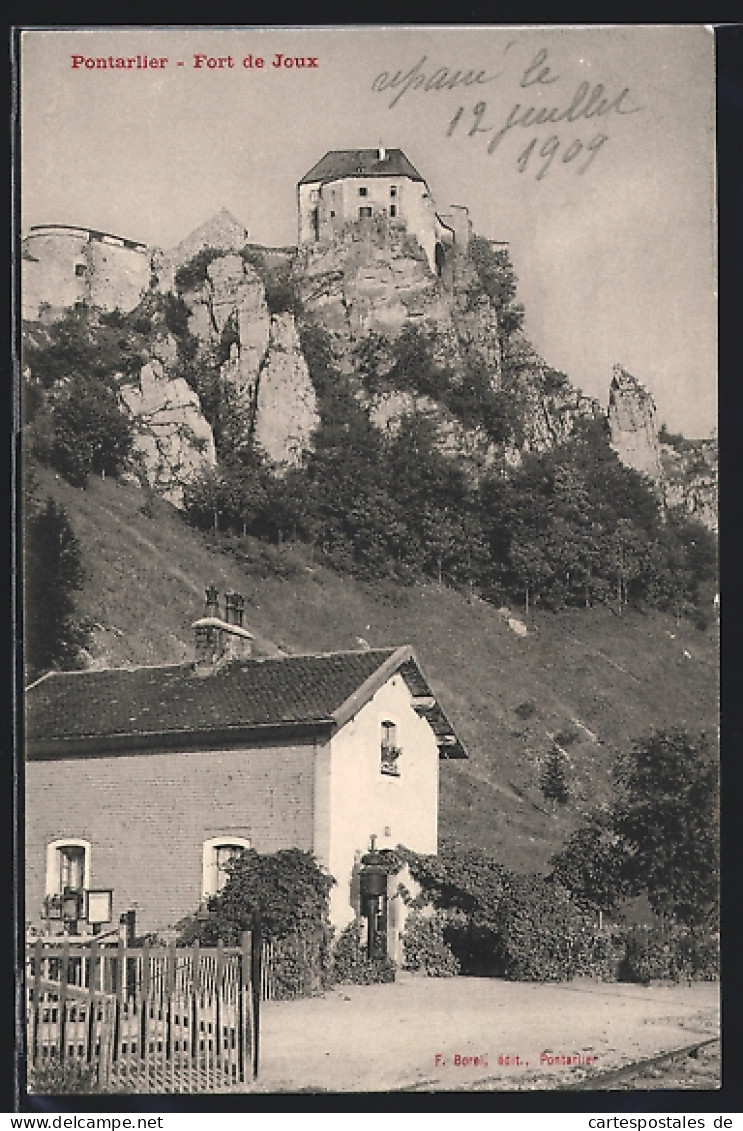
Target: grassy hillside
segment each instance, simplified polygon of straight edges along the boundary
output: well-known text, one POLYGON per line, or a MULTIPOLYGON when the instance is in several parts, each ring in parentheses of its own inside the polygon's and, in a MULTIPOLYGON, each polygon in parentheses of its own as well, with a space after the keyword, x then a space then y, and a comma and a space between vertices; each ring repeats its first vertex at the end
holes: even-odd
POLYGON ((94 667, 177 662, 193 657, 189 624, 202 613, 204 585, 241 592, 246 599, 246 620, 264 653, 318 651, 356 647, 360 637, 373 646, 411 643, 472 757, 467 761, 442 765, 441 836, 493 849, 513 869, 541 868, 583 812, 607 795, 611 765, 617 752, 653 729, 674 726, 715 734, 717 714, 717 630, 703 632, 660 613, 616 615, 606 608, 531 614, 510 610, 528 626, 524 637, 510 628, 505 611, 436 585, 362 584, 319 565, 305 546, 268 547, 251 539, 234 541, 228 551, 217 549, 209 538, 190 529, 171 506, 112 479, 92 479, 87 490, 75 489, 46 471, 39 473, 40 490, 64 504, 80 542, 88 576, 77 607, 95 626, 89 660, 94 667), (544 801, 539 785, 541 766, 554 738, 564 752, 571 798, 564 807, 544 801))

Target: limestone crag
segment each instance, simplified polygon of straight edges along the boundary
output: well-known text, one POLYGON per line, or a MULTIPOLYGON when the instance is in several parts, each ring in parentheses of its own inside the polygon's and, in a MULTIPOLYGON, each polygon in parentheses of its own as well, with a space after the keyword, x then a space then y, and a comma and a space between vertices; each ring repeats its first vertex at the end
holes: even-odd
POLYGON ((660 450, 665 479, 664 498, 667 506, 679 507, 710 530, 717 530, 718 522, 718 447, 716 439, 703 440, 682 440, 680 445, 661 443, 660 450))
POLYGON ((597 419, 603 415, 599 402, 585 395, 568 383, 557 390, 546 393, 541 383, 523 385, 520 395, 522 406, 522 451, 546 451, 568 439, 575 429, 576 421, 580 419, 597 419))
POLYGON ((465 350, 480 355, 496 374, 500 359, 496 312, 489 303, 465 312, 464 291, 449 288, 430 270, 425 253, 402 226, 380 218, 346 225, 335 240, 302 245, 296 259, 294 275, 303 310, 332 334, 340 362, 350 369, 353 347, 365 336, 373 332, 395 339, 407 325, 416 324, 430 337, 436 359, 456 370, 465 350))
POLYGON ((217 463, 212 430, 202 413, 198 397, 183 378, 169 374, 162 361, 154 358, 142 367, 137 381, 122 383, 119 390, 122 402, 132 419, 133 433, 134 465, 151 488, 176 506, 182 506, 184 487, 196 474, 217 463))
POLYGON ((646 476, 656 484, 662 484, 664 477, 659 445, 655 403, 651 395, 637 379, 617 364, 613 368, 613 374, 609 392, 608 421, 611 444, 622 463, 646 476))
POLYGON ((319 421, 316 395, 302 351, 293 314, 285 312, 271 316, 269 340, 265 363, 259 374, 256 393, 254 432, 255 440, 272 461, 281 467, 298 465, 304 452, 310 446, 312 433, 319 421))
POLYGON ((316 399, 300 344, 293 314, 288 312, 269 313, 265 283, 256 268, 241 255, 227 253, 213 258, 206 268, 206 277, 200 289, 183 295, 190 313, 189 329, 199 340, 203 348, 220 358, 220 377, 230 409, 230 432, 232 444, 237 447, 255 438, 269 459, 280 467, 295 465, 310 441, 311 432, 318 422, 316 399))

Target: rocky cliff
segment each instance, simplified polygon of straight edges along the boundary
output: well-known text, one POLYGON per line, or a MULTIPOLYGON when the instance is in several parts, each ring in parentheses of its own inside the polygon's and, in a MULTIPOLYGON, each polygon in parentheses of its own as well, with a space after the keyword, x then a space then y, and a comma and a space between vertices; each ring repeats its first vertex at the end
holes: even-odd
MULTIPOLYGON (((301 327, 318 326, 328 335, 336 366, 379 428, 394 432, 409 413, 425 414, 433 422, 441 451, 465 459, 474 472, 494 465, 516 467, 528 450, 544 451, 568 438, 579 420, 604 418, 604 411, 540 358, 518 329, 501 327, 502 309, 470 252, 453 248, 440 275, 432 273, 424 251, 399 221, 381 216, 349 223, 330 239, 302 245, 299 249, 262 248, 248 243, 248 230, 224 209, 170 251, 152 250, 149 289, 139 309, 146 310, 148 298, 182 304, 192 356, 220 406, 199 401, 205 395, 173 331, 157 331, 149 346, 149 355, 134 377, 121 378, 120 401, 134 422, 136 460, 140 477, 178 506, 182 501, 184 484, 226 452, 256 442, 279 470, 298 464, 319 422, 319 401, 301 345, 301 327), (433 391, 385 380, 393 371, 395 343, 416 330, 431 363, 446 375, 447 388, 433 391), (363 346, 372 346, 378 386, 365 382, 358 357, 363 346), (491 425, 461 405, 490 397, 491 425)), ((668 505, 681 506, 710 527, 716 524, 716 444, 699 442, 696 447, 660 444, 653 398, 634 376, 618 365, 613 370, 606 417, 613 447, 622 462, 648 477, 668 505)))
POLYGON ((717 490, 718 448, 715 440, 687 440, 682 437, 670 437, 671 442, 662 442, 657 423, 656 407, 652 396, 636 378, 617 364, 613 372, 607 413, 611 444, 621 461, 649 478, 666 506, 680 508, 710 529, 717 529, 717 490))
POLYGON ((648 477, 656 484, 662 483, 664 475, 660 454, 656 416, 656 407, 652 397, 639 381, 619 365, 614 365, 609 394, 608 421, 612 446, 623 463, 648 477))
POLYGON ((294 313, 289 310, 270 311, 265 280, 248 260, 239 254, 217 254, 206 266, 203 284, 198 288, 184 291, 183 296, 189 311, 189 330, 198 341, 202 353, 217 356, 220 374, 232 418, 229 429, 232 447, 238 447, 252 440, 260 444, 267 457, 280 468, 297 464, 319 420, 315 392, 301 348, 294 313))
POLYGON ((183 378, 170 375, 162 361, 154 359, 142 367, 137 379, 124 382, 120 387, 120 397, 134 424, 133 435, 134 464, 139 469, 140 477, 157 493, 177 507, 182 506, 184 486, 197 474, 217 463, 212 430, 202 413, 198 397, 183 378))

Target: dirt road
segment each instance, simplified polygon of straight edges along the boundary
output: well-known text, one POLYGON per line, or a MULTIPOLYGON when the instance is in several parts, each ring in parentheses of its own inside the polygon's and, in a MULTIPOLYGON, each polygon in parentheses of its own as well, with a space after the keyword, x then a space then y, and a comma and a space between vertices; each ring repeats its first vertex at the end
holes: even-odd
MULTIPOLYGON (((460 978, 436 979, 402 973, 393 985, 337 987, 320 998, 263 1004, 259 1091, 384 1091, 402 1089, 449 1091, 465 1088, 515 1090, 556 1087, 623 1064, 714 1036, 719 1030, 719 987, 715 984, 639 986, 578 980, 560 985, 523 984, 490 979, 460 978)), ((716 1088, 720 1082, 712 1075, 703 1087, 716 1088)))

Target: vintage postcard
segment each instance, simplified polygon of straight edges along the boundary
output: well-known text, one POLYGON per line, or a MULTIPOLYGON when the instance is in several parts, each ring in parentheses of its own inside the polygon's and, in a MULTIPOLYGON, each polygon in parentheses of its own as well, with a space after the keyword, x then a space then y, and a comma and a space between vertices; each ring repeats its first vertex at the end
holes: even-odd
POLYGON ((170 1097, 173 1103, 279 1093, 495 1093, 683 1089, 713 1096, 720 1087, 717 481, 717 243, 714 32, 700 26, 372 26, 24 28, 18 32, 18 368, 22 566, 25 1010, 19 1093, 27 1111, 61 1096, 170 1097))

